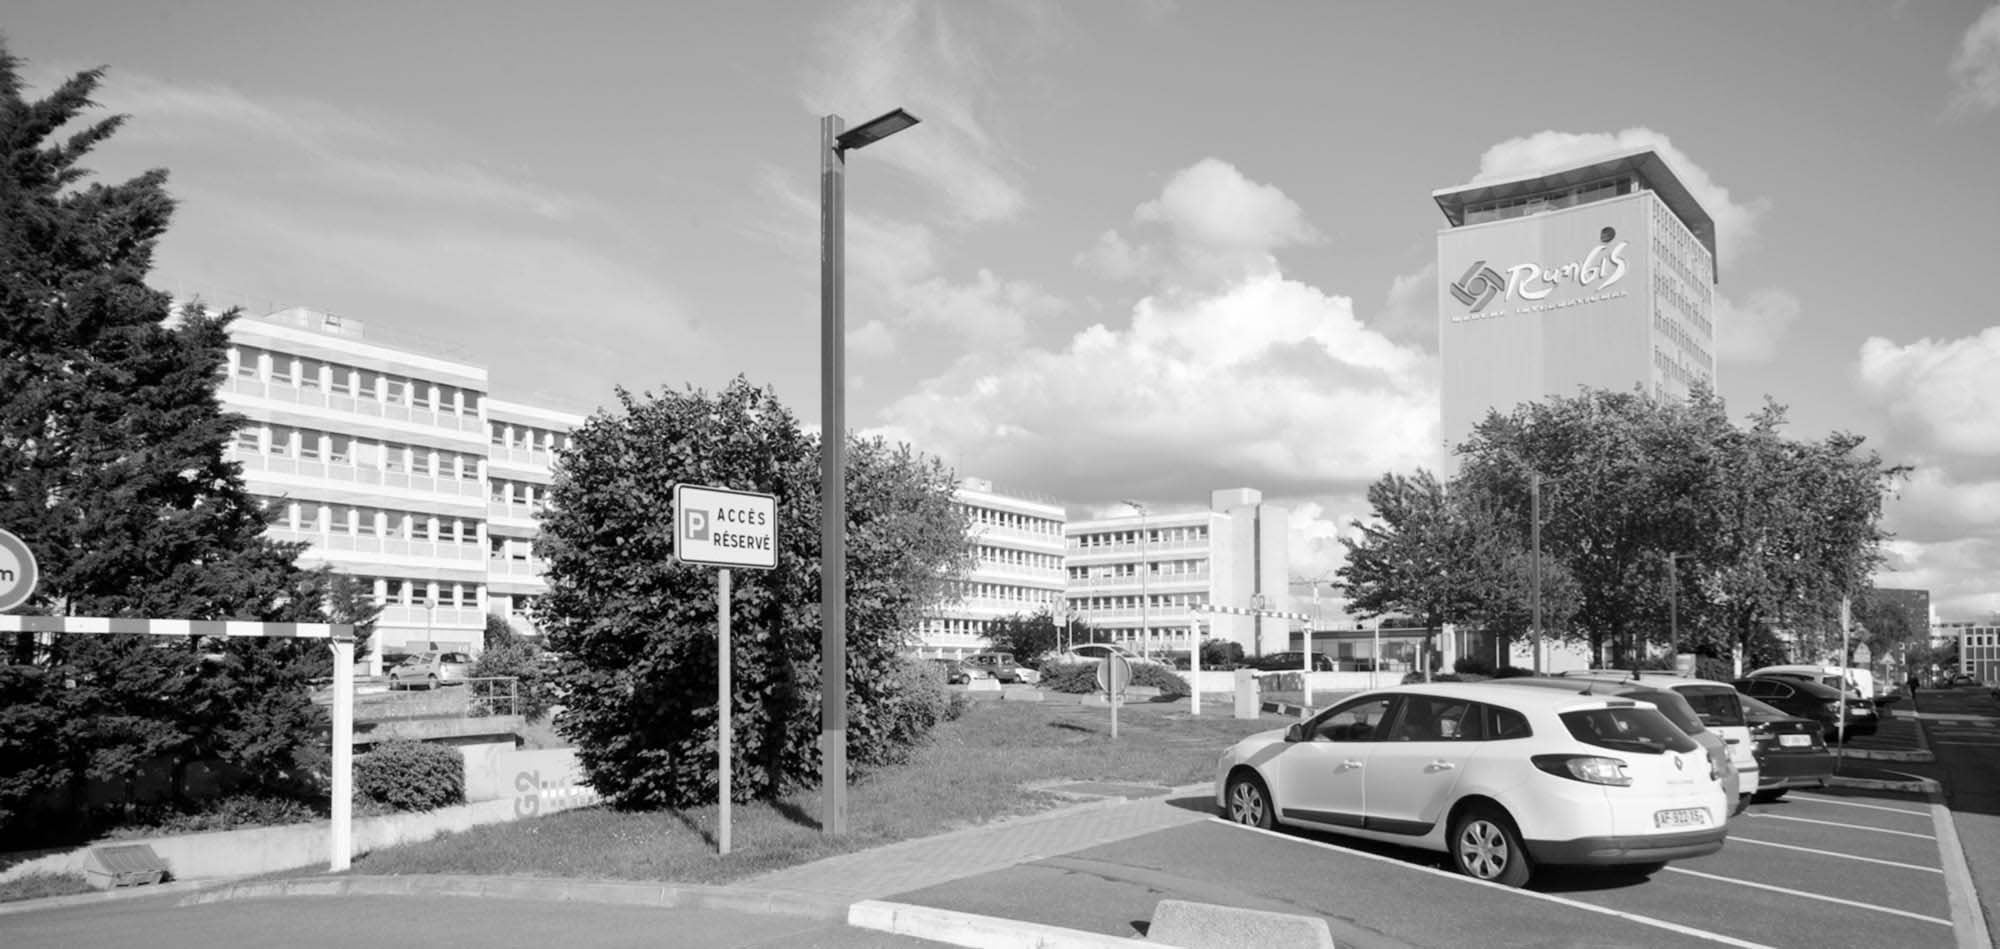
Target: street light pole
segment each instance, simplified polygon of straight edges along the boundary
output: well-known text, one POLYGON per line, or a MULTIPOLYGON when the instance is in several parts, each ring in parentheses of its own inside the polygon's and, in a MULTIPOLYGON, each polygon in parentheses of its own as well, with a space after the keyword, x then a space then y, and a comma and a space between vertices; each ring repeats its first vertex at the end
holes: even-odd
POLYGON ((1670 648, 1678 652, 1680 647, 1677 630, 1677 603, 1678 597, 1677 560, 1680 553, 1668 553, 1670 592, 1670 648))
POLYGON ((1135 509, 1140 514, 1141 556, 1139 567, 1142 584, 1141 611, 1141 625, 1139 631, 1141 658, 1149 658, 1149 577, 1150 571, 1147 509, 1144 505, 1132 500, 1123 500, 1122 503, 1135 509))
POLYGON ((821 117, 821 341, 822 345, 821 510, 822 657, 821 666, 821 779, 823 795, 822 832, 843 835, 847 828, 845 511, 844 192, 845 154, 915 125, 920 120, 899 108, 846 131, 839 114, 821 117))
POLYGON ((1531 596, 1531 606, 1532 671, 1538 676, 1543 672, 1542 653, 1542 593, 1540 533, 1541 523, 1540 502, 1542 477, 1539 471, 1531 470, 1531 538, 1533 586, 1531 596))

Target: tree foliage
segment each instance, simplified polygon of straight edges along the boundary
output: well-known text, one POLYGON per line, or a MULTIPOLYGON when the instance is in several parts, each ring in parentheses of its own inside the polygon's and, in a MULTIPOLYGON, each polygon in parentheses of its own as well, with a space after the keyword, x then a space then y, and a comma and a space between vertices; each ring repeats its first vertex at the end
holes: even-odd
POLYGON ((1063 629, 1050 610, 1045 609, 1030 615, 1016 613, 989 621, 984 637, 992 650, 1011 653, 1020 663, 1031 664, 1044 654, 1057 650, 1063 641, 1063 629))
POLYGON ((1365 526, 1342 575, 1364 616, 1395 612, 1422 618, 1426 625, 1462 622, 1517 635, 1534 582, 1530 535, 1536 476, 1540 475, 1543 625, 1560 635, 1588 643, 1592 650, 1662 647, 1723 657, 1744 646, 1764 650, 1766 633, 1781 629, 1818 646, 1830 631, 1842 597, 1861 597, 1879 557, 1881 501, 1905 470, 1886 465, 1855 436, 1839 432, 1814 442, 1784 438, 1784 409, 1768 403, 1741 425, 1731 422, 1721 401, 1705 391, 1687 400, 1658 401, 1640 394, 1587 390, 1574 397, 1556 398, 1489 415, 1457 451, 1463 460, 1458 478, 1445 485, 1426 472, 1387 475, 1369 490, 1376 522, 1365 526))
MULTIPOLYGON (((561 456, 537 548, 548 567, 549 592, 537 605, 552 648, 561 653, 567 711, 559 721, 596 788, 623 806, 682 806, 716 800, 717 570, 674 560, 672 487, 682 483, 765 493, 776 496, 776 568, 733 570, 730 596, 734 788, 738 798, 772 797, 818 781, 820 602, 818 447, 771 392, 739 378, 719 393, 692 391, 641 397, 620 389, 618 410, 597 413, 572 433, 573 446, 561 456)), ((965 518, 952 503, 953 478, 937 461, 878 441, 850 441, 847 504, 847 674, 849 756, 856 773, 896 758, 896 746, 923 730, 899 715, 898 690, 906 685, 901 655, 923 612, 941 602, 970 565, 965 518)))
MULTIPOLYGON (((214 390, 226 353, 228 315, 213 317, 193 306, 169 321, 170 299, 142 282, 174 206, 158 169, 118 185, 88 184, 80 160, 119 128, 122 116, 90 122, 57 139, 88 107, 102 70, 75 74, 38 102, 24 98, 18 60, 0 49, 0 390, 0 527, 21 535, 39 560, 41 584, 21 612, 72 616, 321 621, 329 580, 294 565, 300 547, 266 539, 267 512, 243 487, 240 468, 223 457, 223 446, 241 420, 222 411, 214 390)), ((278 786, 296 778, 298 749, 314 743, 325 716, 308 702, 307 679, 327 663, 324 644, 243 640, 173 640, 140 636, 15 636, 0 671, 0 837, 27 837, 30 817, 36 834, 74 833, 89 820, 83 809, 93 787, 119 801, 148 769, 171 767, 177 794, 188 763, 215 758, 244 769, 255 783, 278 786)))

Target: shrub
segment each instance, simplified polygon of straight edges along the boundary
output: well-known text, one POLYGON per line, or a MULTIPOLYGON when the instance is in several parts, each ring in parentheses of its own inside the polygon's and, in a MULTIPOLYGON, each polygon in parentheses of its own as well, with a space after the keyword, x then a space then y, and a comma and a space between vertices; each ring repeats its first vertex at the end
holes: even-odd
POLYGON ((1494 671, 1494 663, 1490 660, 1483 657, 1473 656, 1461 656, 1453 662, 1453 671, 1460 674, 1474 674, 1491 677, 1494 671))
POLYGON ((325 816, 320 807, 300 799, 250 794, 237 794, 198 803, 191 809, 163 809, 140 813, 128 822, 110 830, 106 836, 113 839, 126 839, 210 832, 252 827, 275 826, 311 822, 325 816))
POLYGON ((1156 687, 1163 697, 1174 698, 1189 695, 1190 689, 1186 680, 1172 670, 1164 666, 1147 663, 1133 663, 1131 685, 1156 687))
POLYGON ((1051 662, 1042 668, 1039 686, 1042 690, 1073 694, 1086 694, 1097 691, 1096 671, 1098 663, 1085 661, 1051 662))
POLYGON ((941 668, 927 660, 906 657, 889 665, 883 691, 884 699, 872 709, 850 707, 849 730, 850 752, 858 772, 866 770, 869 764, 888 764, 904 761, 919 742, 938 724, 957 714, 941 668))
POLYGON ((1201 649, 1202 668, 1223 671, 1232 670, 1243 663, 1245 653, 1241 644, 1233 641, 1211 641, 1202 644, 1201 649))
MULTIPOLYGON (((1459 682, 1467 680, 1457 674, 1447 673, 1445 674, 1433 674, 1429 680, 1433 682, 1459 682)), ((1421 683, 1425 681, 1423 674, 1417 671, 1413 671, 1405 674, 1402 680, 1403 685, 1421 683)))
POLYGON ((398 740, 386 742, 355 758, 353 764, 355 797, 405 811, 427 810, 464 803, 464 758, 460 752, 449 746, 413 741, 398 740))
MULTIPOLYGON (((544 661, 541 648, 533 642, 518 639, 491 646, 480 656, 468 674, 475 679, 510 677, 514 679, 515 714, 519 714, 531 721, 541 720, 555 702, 555 684, 549 664, 544 661)), ((506 714, 507 682, 476 682, 471 684, 474 697, 483 700, 474 708, 474 714, 506 714)))

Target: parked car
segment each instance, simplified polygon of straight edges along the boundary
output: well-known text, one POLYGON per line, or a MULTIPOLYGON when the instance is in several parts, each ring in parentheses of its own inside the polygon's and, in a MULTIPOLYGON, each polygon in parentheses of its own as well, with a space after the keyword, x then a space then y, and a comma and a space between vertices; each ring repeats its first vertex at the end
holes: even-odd
POLYGON ((1776 676, 1760 676, 1737 680, 1733 684, 1742 694, 1759 699, 1789 714, 1807 718, 1819 723, 1827 740, 1838 740, 1844 707, 1846 735, 1869 735, 1877 732, 1878 714, 1872 703, 1857 700, 1851 694, 1843 695, 1841 690, 1814 682, 1776 676))
POLYGON ((1022 683, 1033 684, 1039 682, 1039 673, 1035 670, 1020 665, 1009 652, 983 652, 966 657, 963 661, 968 668, 981 671, 1005 684, 1022 683))
POLYGON ((391 670, 388 677, 391 689, 406 689, 417 685, 431 690, 443 684, 464 684, 473 660, 467 653, 452 651, 428 651, 412 655, 391 670))
MULTIPOLYGON (((1768 666, 1752 670, 1746 674, 1746 678, 1773 676, 1811 681, 1832 688, 1839 688, 1843 680, 1842 667, 1837 665, 1792 664, 1768 666)), ((1873 675, 1867 668, 1849 667, 1845 673, 1846 689, 1857 697, 1874 702, 1884 694, 1877 689, 1873 675)))
POLYGON ((1777 800, 1793 787, 1825 787, 1835 768, 1835 757, 1824 742, 1821 726, 1812 719, 1791 715, 1758 699, 1744 694, 1741 701, 1751 732, 1760 766, 1759 780, 1751 799, 1762 804, 1777 800))
POLYGON ((1965 673, 1956 673, 1941 678, 1939 682, 1939 688, 1953 688, 1967 686, 1984 686, 1985 683, 1973 676, 1965 673))
POLYGON ((936 665, 948 685, 969 684, 973 674, 958 660, 947 658, 932 658, 927 661, 936 665))
MULTIPOLYGON (((1305 653, 1301 651, 1285 651, 1248 659, 1245 664, 1250 668, 1261 671, 1302 671, 1305 667, 1305 653)), ((1338 671, 1339 667, 1333 658, 1315 651, 1312 656, 1312 671, 1338 671)))
POLYGON ((1564 677, 1583 676, 1603 681, 1630 682, 1671 690, 1686 700, 1706 728, 1718 734, 1729 748, 1732 763, 1739 775, 1740 784, 1746 793, 1760 785, 1760 763, 1755 755, 1754 742, 1740 703, 1741 694, 1730 683, 1690 677, 1663 671, 1594 670, 1584 673, 1566 673, 1564 677))
POLYGON ((1539 865, 1623 865, 1649 873, 1671 860, 1706 855, 1722 848, 1730 805, 1717 770, 1699 745, 1650 703, 1617 696, 1483 683, 1430 683, 1361 692, 1288 729, 1251 735, 1225 750, 1217 763, 1217 804, 1232 821, 1268 829, 1284 823, 1446 853, 1458 871, 1478 879, 1521 887, 1539 865))
POLYGON ((1750 793, 1757 788, 1755 772, 1746 784, 1735 766, 1731 746, 1723 736, 1705 726, 1701 717, 1679 692, 1639 682, 1604 682, 1593 679, 1562 678, 1528 676, 1488 680, 1498 684, 1565 690, 1573 694, 1605 694, 1651 702, 1677 727, 1703 747, 1713 767, 1718 771, 1729 800, 1735 803, 1732 815, 1750 802, 1750 793))

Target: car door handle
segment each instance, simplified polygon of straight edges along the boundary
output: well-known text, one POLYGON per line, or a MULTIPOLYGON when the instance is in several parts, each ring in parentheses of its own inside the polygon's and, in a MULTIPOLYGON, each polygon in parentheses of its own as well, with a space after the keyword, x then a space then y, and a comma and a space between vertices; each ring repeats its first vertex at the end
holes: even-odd
POLYGON ((1431 761, 1425 770, 1434 772, 1438 771, 1451 770, 1456 768, 1456 763, 1440 759, 1431 761))
POLYGON ((1341 762, 1336 770, 1341 771, 1359 769, 1363 767, 1363 762, 1359 760, 1349 759, 1341 762))
POLYGON ((1725 743, 1728 745, 1736 745, 1741 743, 1740 739, 1729 738, 1731 739, 1725 739, 1725 743))

